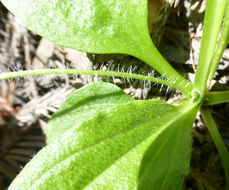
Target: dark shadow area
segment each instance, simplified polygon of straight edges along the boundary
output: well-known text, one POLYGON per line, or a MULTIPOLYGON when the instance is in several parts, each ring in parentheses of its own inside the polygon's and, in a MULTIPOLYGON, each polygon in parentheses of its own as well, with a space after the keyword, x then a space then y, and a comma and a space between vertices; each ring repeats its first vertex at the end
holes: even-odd
POLYGON ((1 140, 0 151, 0 190, 2 190, 6 189, 22 169, 32 158, 40 149, 46 145, 45 141, 45 137, 40 128, 38 124, 36 124, 31 127, 26 129, 22 129, 21 127, 15 126, 12 128, 4 132, 4 135, 1 140))

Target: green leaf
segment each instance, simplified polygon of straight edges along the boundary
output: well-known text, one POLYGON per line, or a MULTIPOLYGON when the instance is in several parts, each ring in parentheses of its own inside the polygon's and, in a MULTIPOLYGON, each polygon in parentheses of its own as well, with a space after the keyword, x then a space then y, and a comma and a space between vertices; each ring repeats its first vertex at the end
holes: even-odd
POLYGON ((140 37, 145 35, 149 36, 147 21, 147 0, 115 0, 117 1, 109 0, 104 1, 100 0, 25 0, 2 0, 3 4, 19 18, 31 30, 53 41, 62 46, 73 48, 87 52, 100 53, 110 53, 114 52, 121 53, 126 53, 140 51, 136 45, 141 42, 140 37))
POLYGON ((9 188, 9 190, 20 189, 64 189, 68 190, 83 189, 152 189, 175 190, 180 189, 183 176, 188 173, 191 149, 191 128, 197 108, 189 104, 182 107, 178 107, 167 104, 157 100, 149 101, 134 101, 127 104, 118 105, 107 111, 101 112, 91 119, 82 123, 79 127, 71 129, 58 138, 38 153, 16 178, 9 188))
POLYGON ((97 114, 102 111, 111 109, 115 105, 127 103, 134 100, 130 96, 124 93, 123 90, 116 86, 108 83, 99 82, 95 82, 91 84, 77 90, 70 94, 58 110, 52 117, 49 121, 46 136, 47 134, 47 139, 49 143, 53 141, 56 137, 62 134, 70 128, 79 126, 83 122, 92 118, 97 114))
POLYGON ((81 51, 93 53, 119 53, 132 55, 142 60, 151 66, 160 73, 172 83, 182 89, 182 91, 188 98, 192 89, 192 85, 186 80, 163 58, 154 45, 149 34, 148 21, 147 0, 90 0, 6 0, 1 0, 5 6, 19 18, 25 26, 42 36, 45 37, 61 46, 77 49, 81 51))

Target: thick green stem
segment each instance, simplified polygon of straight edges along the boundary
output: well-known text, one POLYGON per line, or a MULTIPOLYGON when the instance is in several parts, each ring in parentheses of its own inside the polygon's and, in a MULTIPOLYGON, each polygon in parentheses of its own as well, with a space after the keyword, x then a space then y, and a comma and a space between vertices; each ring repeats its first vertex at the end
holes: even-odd
POLYGON ((222 103, 229 102, 229 91, 219 91, 217 92, 208 92, 205 97, 205 100, 204 105, 213 105, 222 103))
POLYGON ((208 79, 212 61, 214 53, 215 53, 217 42, 220 30, 225 10, 227 0, 207 0, 205 15, 203 35, 201 45, 198 65, 195 79, 194 84, 194 90, 198 90, 200 92, 202 99, 204 98, 206 91, 207 81, 208 79))
POLYGON ((225 10, 225 14, 224 21, 221 33, 221 36, 215 53, 214 57, 212 61, 212 64, 209 77, 208 80, 208 87, 210 87, 211 82, 217 69, 221 58, 223 53, 227 46, 229 42, 229 2, 228 0, 227 5, 225 10))
POLYGON ((168 86, 170 86, 179 90, 183 93, 186 94, 180 86, 175 83, 157 78, 151 77, 144 75, 135 74, 118 72, 110 71, 105 71, 89 70, 85 70, 65 69, 41 69, 39 70, 30 70, 13 72, 5 73, 1 73, 0 76, 0 80, 16 78, 20 77, 33 76, 39 75, 56 74, 64 74, 83 75, 88 75, 101 76, 114 77, 131 78, 135 79, 144 80, 156 83, 159 83, 168 86))
POLYGON ((221 136, 213 119, 209 109, 206 107, 205 107, 201 109, 201 112, 204 118, 204 120, 211 136, 217 148, 225 171, 226 179, 226 189, 229 190, 229 152, 226 146, 225 145, 223 140, 221 136))

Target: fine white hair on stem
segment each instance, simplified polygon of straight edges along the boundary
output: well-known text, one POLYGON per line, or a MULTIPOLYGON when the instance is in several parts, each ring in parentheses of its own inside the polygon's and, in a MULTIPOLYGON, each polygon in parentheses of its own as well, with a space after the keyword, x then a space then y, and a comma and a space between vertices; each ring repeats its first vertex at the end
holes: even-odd
MULTIPOLYGON (((65 79, 62 77, 68 74, 74 79, 78 78, 78 75, 88 75, 88 82, 91 82, 91 76, 97 77, 100 76, 108 82, 115 81, 116 77, 121 78, 124 85, 127 81, 129 85, 139 85, 143 88, 153 88, 156 84, 159 88, 160 93, 161 92, 165 84, 166 86, 170 85, 174 88, 177 88, 182 90, 184 84, 184 80, 179 84, 177 84, 177 78, 173 76, 166 79, 167 74, 161 75, 158 76, 158 73, 153 70, 148 71, 141 66, 135 65, 130 65, 128 68, 127 65, 122 64, 118 64, 102 62, 101 64, 94 64, 92 68, 100 68, 97 70, 86 70, 86 71, 74 69, 68 69, 73 67, 71 62, 66 62, 62 64, 65 69, 56 68, 59 67, 55 63, 49 66, 56 69, 44 69, 20 71, 20 70, 16 65, 12 65, 12 70, 16 72, 11 75, 8 68, 4 68, 0 67, 0 73, 4 73, 0 77, 0 79, 7 79, 7 74, 9 78, 22 77, 28 77, 29 75, 33 76, 42 75, 47 75, 43 77, 50 77, 50 75, 54 75, 59 80, 63 81, 65 79), (142 82, 137 82, 140 80, 142 82), (16 74, 14 77, 13 74, 16 74), (17 74, 19 73, 23 73, 21 74, 17 74), (157 76, 159 77, 153 77, 157 76), (25 73, 27 74, 22 74, 25 73)), ((166 94, 172 89, 167 87, 166 94)))

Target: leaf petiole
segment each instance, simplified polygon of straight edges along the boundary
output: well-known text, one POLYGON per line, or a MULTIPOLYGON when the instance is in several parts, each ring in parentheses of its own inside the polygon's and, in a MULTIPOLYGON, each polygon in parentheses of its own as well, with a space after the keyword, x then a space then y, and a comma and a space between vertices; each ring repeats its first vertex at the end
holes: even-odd
POLYGON ((215 53, 214 58, 212 61, 212 63, 210 73, 208 80, 208 86, 210 86, 212 80, 219 64, 220 60, 225 49, 228 44, 229 40, 229 2, 227 2, 227 6, 225 10, 225 14, 224 21, 222 28, 220 39, 215 53))
POLYGON ((220 91, 218 92, 208 92, 205 97, 205 100, 204 105, 213 105, 222 103, 229 102, 229 91, 220 91))
POLYGON ((132 55, 143 61, 149 65, 154 69, 165 77, 167 81, 169 81, 173 83, 175 80, 176 85, 176 89, 179 85, 179 89, 182 89, 183 95, 184 93, 186 97, 191 97, 191 92, 193 89, 193 85, 178 73, 166 60, 157 49, 153 43, 150 37, 148 35, 148 38, 144 39, 142 39, 142 44, 141 51, 132 55))
POLYGON ((144 75, 128 73, 117 72, 111 71, 90 70, 86 70, 66 69, 41 69, 39 70, 30 70, 13 72, 5 73, 1 73, 0 76, 0 80, 17 78, 20 77, 34 76, 39 75, 58 74, 63 74, 82 75, 88 75, 101 76, 114 77, 131 78, 135 79, 144 80, 156 83, 158 83, 175 88, 182 92, 184 95, 188 96, 189 92, 189 88, 181 88, 181 86, 175 81, 168 81, 153 77, 151 77, 144 75))
POLYGON ((207 107, 203 107, 201 110, 201 112, 203 116, 205 122, 211 136, 216 146, 220 156, 222 163, 224 167, 226 178, 226 189, 229 189, 229 152, 226 146, 225 145, 223 140, 217 128, 216 124, 213 119, 209 109, 207 107))

